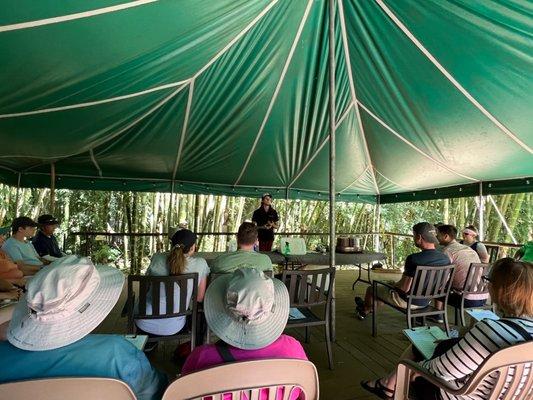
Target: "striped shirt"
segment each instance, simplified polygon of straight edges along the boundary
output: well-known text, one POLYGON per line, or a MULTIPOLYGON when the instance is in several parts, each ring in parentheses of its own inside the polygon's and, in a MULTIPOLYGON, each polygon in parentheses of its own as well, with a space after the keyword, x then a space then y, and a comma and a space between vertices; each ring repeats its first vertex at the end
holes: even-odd
MULTIPOLYGON (((450 383, 456 388, 460 388, 488 357, 499 350, 525 341, 523 336, 510 326, 499 321, 489 320, 484 320, 475 324, 471 330, 454 346, 441 356, 422 362, 422 366, 426 368, 434 375, 450 383)), ((494 376, 488 375, 472 394, 468 396, 455 396, 448 394, 441 390, 442 399, 475 400, 487 399, 494 386, 496 380, 494 376)), ((512 321, 523 327, 530 335, 533 341, 533 320, 513 318, 512 321)), ((529 363, 524 370, 521 384, 522 386, 531 369, 533 363, 529 363)), ((505 393, 505 387, 502 392, 505 393)))

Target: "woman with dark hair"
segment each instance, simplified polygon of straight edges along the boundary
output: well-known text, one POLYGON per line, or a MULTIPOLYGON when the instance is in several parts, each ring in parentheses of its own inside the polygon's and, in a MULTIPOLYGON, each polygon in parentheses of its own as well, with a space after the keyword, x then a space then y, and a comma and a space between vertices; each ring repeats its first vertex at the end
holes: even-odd
MULTIPOLYGON (((437 377, 450 383, 457 388, 461 387, 464 383, 481 365, 489 356, 504 348, 526 341, 533 341, 533 267, 532 263, 516 261, 511 258, 504 258, 494 263, 490 276, 484 277, 488 282, 490 295, 501 317, 499 320, 483 320, 477 323, 461 339, 450 339, 440 343, 435 350, 432 358, 424 361, 419 355, 415 355, 411 345, 400 358, 415 360, 437 377)), ((485 393, 492 393, 496 377, 488 375, 481 386, 485 389, 468 396, 455 396, 440 392, 438 388, 422 378, 415 379, 411 385, 416 398, 427 400, 455 399, 459 400, 482 399, 487 397, 485 393)), ((372 381, 365 381, 361 383, 364 388, 383 399, 393 399, 396 382, 396 370, 385 377, 372 381)), ((501 389, 503 394, 507 389, 507 385, 501 389)))
MULTIPOLYGON (((198 273, 198 282, 197 301, 203 301, 206 287, 207 277, 209 274, 209 268, 205 260, 199 257, 193 257, 196 249, 196 244, 197 236, 191 231, 186 229, 182 229, 175 232, 171 239, 172 246, 170 252, 154 254, 146 274, 156 276, 174 276, 189 273, 198 273)), ((167 336, 176 334, 185 326, 186 320, 184 316, 180 317, 172 317, 160 319, 140 319, 135 321, 137 327, 146 332, 154 335, 167 336)), ((165 312, 166 308, 166 301, 164 285, 161 283, 160 300, 160 308, 161 312, 165 312)), ((174 298, 174 306, 176 311, 178 310, 180 298, 179 286, 175 283, 174 298)), ((152 311, 149 292, 146 313, 151 315, 152 311)), ((187 302, 189 302, 192 291, 192 281, 189 280, 187 302)))

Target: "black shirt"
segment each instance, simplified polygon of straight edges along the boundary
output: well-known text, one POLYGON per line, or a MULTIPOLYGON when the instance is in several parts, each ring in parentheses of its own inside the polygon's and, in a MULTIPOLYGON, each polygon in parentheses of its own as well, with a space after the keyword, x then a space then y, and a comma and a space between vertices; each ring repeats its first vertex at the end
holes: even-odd
POLYGON ((267 229, 260 227, 265 225, 269 222, 278 222, 279 220, 278 214, 274 208, 269 207, 268 211, 265 211, 264 207, 262 206, 255 210, 252 217, 252 221, 256 223, 259 227, 258 232, 258 237, 260 241, 272 241, 274 238, 274 232, 273 228, 267 229))
MULTIPOLYGON (((417 266, 444 266, 452 264, 449 257, 440 251, 433 249, 427 249, 410 255, 406 258, 403 275, 414 278, 415 273, 417 266)), ((412 300, 412 305, 424 306, 428 306, 428 301, 418 299, 416 300, 412 300)), ((405 295, 400 294, 402 298, 406 299, 405 295)), ((415 285, 414 281, 411 285, 415 285)), ((426 281, 424 285, 428 285, 426 281)))
POLYGON ((59 258, 63 256, 59 247, 56 239, 54 235, 49 237, 42 232, 43 231, 39 231, 32 240, 32 244, 39 255, 41 257, 48 255, 59 258))

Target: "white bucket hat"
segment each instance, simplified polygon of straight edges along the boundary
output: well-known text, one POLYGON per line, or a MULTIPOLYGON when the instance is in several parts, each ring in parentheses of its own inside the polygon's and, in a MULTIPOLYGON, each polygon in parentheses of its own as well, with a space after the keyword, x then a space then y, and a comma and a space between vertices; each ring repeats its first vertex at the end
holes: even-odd
POLYGON ((95 267, 87 257, 67 256, 40 270, 27 285, 27 292, 16 306, 8 330, 7 336, 10 343, 15 346, 24 350, 41 351, 54 349, 71 344, 83 338, 99 325, 109 313, 118 301, 124 282, 124 275, 118 270, 109 266, 101 266, 95 267))
POLYGON ((281 281, 267 277, 259 270, 248 268, 241 268, 228 275, 220 277, 213 281, 207 289, 204 301, 204 311, 207 322, 211 330, 223 341, 235 347, 242 349, 259 349, 267 346, 275 341, 282 333, 288 321, 289 309, 289 295, 286 287, 281 281))

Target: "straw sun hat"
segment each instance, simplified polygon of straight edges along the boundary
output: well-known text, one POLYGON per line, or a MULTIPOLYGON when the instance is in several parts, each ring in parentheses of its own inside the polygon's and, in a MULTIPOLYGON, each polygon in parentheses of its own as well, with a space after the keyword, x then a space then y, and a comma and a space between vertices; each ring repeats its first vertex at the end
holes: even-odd
POLYGON ((259 349, 267 346, 275 341, 282 333, 287 323, 289 312, 289 295, 285 286, 281 281, 267 277, 260 271, 249 268, 242 268, 235 271, 231 274, 219 277, 210 284, 206 292, 204 300, 204 311, 207 322, 211 330, 223 341, 235 347, 242 349, 259 349))
POLYGON ((71 344, 83 338, 99 325, 110 312, 118 300, 124 283, 124 275, 114 267, 104 266, 95 267, 87 257, 67 256, 40 270, 30 281, 27 286, 27 292, 16 306, 8 330, 8 340, 12 345, 25 350, 39 351, 55 349, 71 344))

